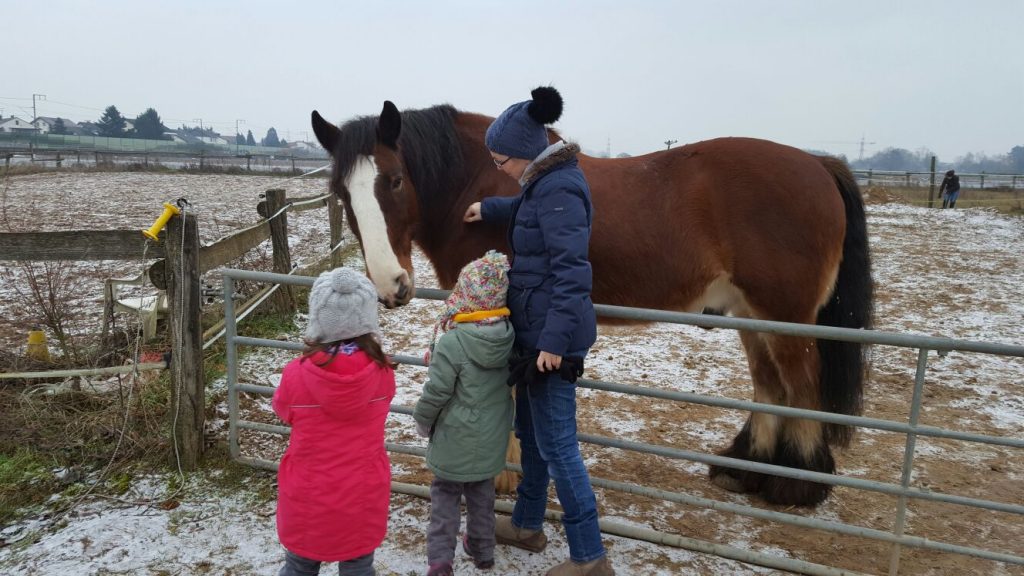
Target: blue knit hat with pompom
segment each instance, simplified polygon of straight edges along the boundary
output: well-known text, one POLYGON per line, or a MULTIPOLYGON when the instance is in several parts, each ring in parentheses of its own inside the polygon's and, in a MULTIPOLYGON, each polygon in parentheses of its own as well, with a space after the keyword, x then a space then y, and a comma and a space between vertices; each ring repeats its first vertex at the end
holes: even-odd
POLYGON ((554 88, 549 86, 535 88, 531 93, 532 99, 514 104, 507 108, 487 129, 485 140, 486 147, 493 152, 520 159, 533 160, 549 146, 548 135, 545 126, 558 120, 562 114, 563 102, 561 96, 554 88))

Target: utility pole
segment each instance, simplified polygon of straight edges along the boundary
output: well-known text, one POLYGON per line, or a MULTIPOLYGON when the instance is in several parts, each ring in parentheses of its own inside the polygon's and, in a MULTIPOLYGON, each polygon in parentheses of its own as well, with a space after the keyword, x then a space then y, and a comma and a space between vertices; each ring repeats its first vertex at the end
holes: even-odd
POLYGON ((31 122, 35 122, 36 118, 38 117, 36 111, 36 102, 37 98, 40 100, 46 100, 46 94, 35 94, 35 92, 32 96, 33 100, 33 118, 31 122))
POLYGON ((872 145, 876 142, 865 142, 865 138, 863 134, 860 140, 859 154, 858 161, 863 160, 864 150, 865 144, 872 145))
POLYGON ((201 133, 204 131, 201 117, 196 119, 192 119, 200 124, 199 125, 201 133))
POLYGON ((673 144, 677 143, 677 140, 671 139, 670 140, 666 140, 664 143, 666 144, 666 150, 670 149, 673 144))
POLYGON ((239 144, 238 140, 240 135, 239 128, 239 123, 245 123, 245 119, 236 119, 235 124, 236 122, 236 138, 235 136, 236 144, 236 155, 240 154, 239 153, 239 144))

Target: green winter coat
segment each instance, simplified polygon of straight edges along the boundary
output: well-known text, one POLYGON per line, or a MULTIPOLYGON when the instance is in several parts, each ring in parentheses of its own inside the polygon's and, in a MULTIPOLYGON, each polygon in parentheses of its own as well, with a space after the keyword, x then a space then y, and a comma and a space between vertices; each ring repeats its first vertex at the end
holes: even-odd
POLYGON ((509 372, 508 360, 513 346, 514 334, 509 321, 483 325, 468 323, 458 324, 439 338, 431 357, 427 382, 414 410, 416 422, 432 427, 426 458, 428 467, 441 479, 459 482, 473 482, 492 478, 503 470, 515 406, 507 383, 509 372))

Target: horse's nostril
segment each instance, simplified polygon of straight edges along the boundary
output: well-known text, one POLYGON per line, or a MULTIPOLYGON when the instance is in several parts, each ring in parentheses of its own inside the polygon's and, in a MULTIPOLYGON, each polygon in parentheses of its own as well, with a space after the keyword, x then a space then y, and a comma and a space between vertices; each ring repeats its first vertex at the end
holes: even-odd
POLYGON ((408 278, 409 278, 407 273, 403 272, 403 273, 395 277, 394 281, 398 287, 396 293, 396 299, 400 301, 405 301, 410 294, 410 284, 408 278))

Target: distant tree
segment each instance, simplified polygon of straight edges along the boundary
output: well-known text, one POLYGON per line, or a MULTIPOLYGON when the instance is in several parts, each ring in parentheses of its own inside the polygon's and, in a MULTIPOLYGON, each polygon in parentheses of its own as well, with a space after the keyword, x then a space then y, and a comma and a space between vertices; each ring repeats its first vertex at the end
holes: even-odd
POLYGON ((105 109, 104 113, 97 124, 100 136, 113 137, 125 137, 125 133, 126 123, 124 118, 115 106, 111 105, 105 109))
POLYGON ((57 118, 51 130, 51 134, 63 135, 70 134, 62 118, 57 118))
POLYGON ((855 162, 853 168, 864 169, 871 169, 885 171, 922 171, 928 169, 931 153, 925 150, 915 153, 905 149, 890 147, 862 160, 855 162))
POLYGON ((1017 174, 1024 173, 1024 146, 1015 146, 1010 151, 1008 155, 1009 165, 1011 171, 1017 174))
POLYGON ((621 152, 614 157, 619 158, 629 158, 632 156, 631 155, 625 152, 621 152))
POLYGON ((149 108, 137 117, 134 122, 135 130, 135 137, 146 139, 165 139, 164 132, 169 130, 162 122, 157 112, 153 108, 149 108))
POLYGON ((252 130, 248 130, 247 135, 245 140, 245 144, 251 146, 255 146, 256 144, 255 140, 251 131, 252 130))
POLYGON ((266 137, 261 141, 261 145, 267 147, 280 147, 280 141, 276 131, 272 126, 268 131, 266 137))
POLYGON ((281 139, 279 143, 279 146, 282 147, 287 147, 288 145, 287 141, 285 139, 281 139))
POLYGON ((242 145, 246 144, 246 138, 242 135, 240 133, 236 133, 236 139, 235 137, 236 145, 242 145))

